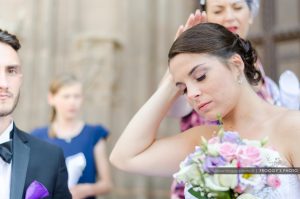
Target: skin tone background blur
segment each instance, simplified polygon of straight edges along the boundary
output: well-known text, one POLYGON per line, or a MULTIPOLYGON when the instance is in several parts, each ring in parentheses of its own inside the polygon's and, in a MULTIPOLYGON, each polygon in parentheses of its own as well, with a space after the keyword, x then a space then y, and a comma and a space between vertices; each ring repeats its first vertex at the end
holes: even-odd
MULTIPOLYGON (((63 1, 55 0, 0 0, 0 27, 18 35, 21 41, 22 47, 20 53, 24 76, 20 102, 14 116, 19 127, 28 131, 35 127, 48 124, 49 112, 46 98, 50 80, 57 74, 70 71, 74 71, 84 82, 85 101, 83 105, 83 113, 85 121, 92 123, 102 123, 112 132, 108 140, 108 153, 131 117, 155 89, 167 66, 167 53, 179 25, 184 23, 191 12, 198 8, 198 2, 194 0, 78 0, 67 0, 63 1)), ((300 17, 300 2, 296 0, 261 0, 262 5, 259 16, 255 18, 248 38, 254 40, 262 62, 268 75, 275 77, 287 69, 293 70, 300 78, 300 35, 299 31, 300 17), (273 30, 280 33, 276 36, 274 45, 272 37, 266 37, 272 35, 273 30), (273 68, 277 64, 277 71, 273 68)), ((106 198, 139 199, 168 199, 171 179, 147 177, 129 174, 112 168, 115 186, 111 194, 106 198)), ((167 119, 163 126, 163 132, 177 132, 178 128, 178 121, 174 119, 167 119)))

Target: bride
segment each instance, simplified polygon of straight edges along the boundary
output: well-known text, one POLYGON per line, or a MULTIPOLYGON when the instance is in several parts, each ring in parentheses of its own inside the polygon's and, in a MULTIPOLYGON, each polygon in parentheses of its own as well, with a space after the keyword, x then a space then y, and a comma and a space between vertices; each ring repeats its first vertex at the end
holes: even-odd
MULTIPOLYGON (((268 146, 275 149, 281 161, 274 166, 300 167, 300 152, 297 145, 300 138, 300 113, 271 105, 262 100, 250 87, 260 81, 261 75, 254 66, 256 59, 256 54, 250 43, 220 25, 209 23, 205 23, 194 26, 182 33, 174 42, 169 52, 169 69, 157 90, 133 117, 118 140, 111 154, 110 159, 113 164, 120 169, 145 175, 170 176, 178 171, 180 162, 193 151, 200 141, 202 136, 209 139, 213 136, 213 132, 217 130, 217 126, 200 126, 190 129, 184 133, 158 139, 157 135, 161 122, 177 97, 182 94, 186 96, 190 104, 197 113, 210 120, 216 120, 217 115, 221 115, 225 131, 237 131, 242 139, 257 140, 268 137, 268 146)), ((299 177, 295 175, 287 175, 281 174, 282 184, 277 190, 268 190, 268 198, 300 198, 300 186, 299 177)))

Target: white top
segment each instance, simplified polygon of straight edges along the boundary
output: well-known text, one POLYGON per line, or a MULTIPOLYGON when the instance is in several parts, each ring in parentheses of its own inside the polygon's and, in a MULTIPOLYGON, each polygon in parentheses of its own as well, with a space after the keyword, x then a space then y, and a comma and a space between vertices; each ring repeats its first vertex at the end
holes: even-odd
MULTIPOLYGON (((3 199, 9 199, 10 194, 10 190, 11 172, 11 163, 7 163, 0 158, 0 186, 1 184, 0 193, 0 198, 3 199)), ((0 135, 0 144, 4 143, 10 140, 10 133, 13 128, 13 122, 11 122, 7 129, 0 135)))

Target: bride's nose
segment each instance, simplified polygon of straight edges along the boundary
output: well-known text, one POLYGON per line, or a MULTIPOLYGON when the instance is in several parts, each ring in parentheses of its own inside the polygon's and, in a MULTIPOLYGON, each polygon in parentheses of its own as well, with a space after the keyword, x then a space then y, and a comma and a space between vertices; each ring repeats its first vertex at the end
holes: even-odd
POLYGON ((199 87, 198 89, 196 86, 191 86, 187 88, 187 95, 188 99, 194 101, 198 99, 202 93, 202 92, 199 87))

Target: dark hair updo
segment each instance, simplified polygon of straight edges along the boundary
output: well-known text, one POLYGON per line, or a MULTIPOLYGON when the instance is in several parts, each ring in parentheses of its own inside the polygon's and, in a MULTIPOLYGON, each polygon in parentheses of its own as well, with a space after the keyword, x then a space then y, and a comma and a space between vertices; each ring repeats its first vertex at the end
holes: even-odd
POLYGON ((175 41, 171 47, 168 55, 169 61, 177 55, 183 53, 204 53, 216 56, 222 58, 226 60, 235 54, 239 54, 243 61, 245 66, 244 71, 245 75, 247 79, 250 84, 255 85, 261 80, 262 76, 260 72, 255 68, 254 64, 256 63, 257 57, 256 52, 249 41, 247 41, 239 37, 238 35, 231 32, 224 27, 218 24, 210 23, 201 23, 189 29, 181 34, 175 41))

